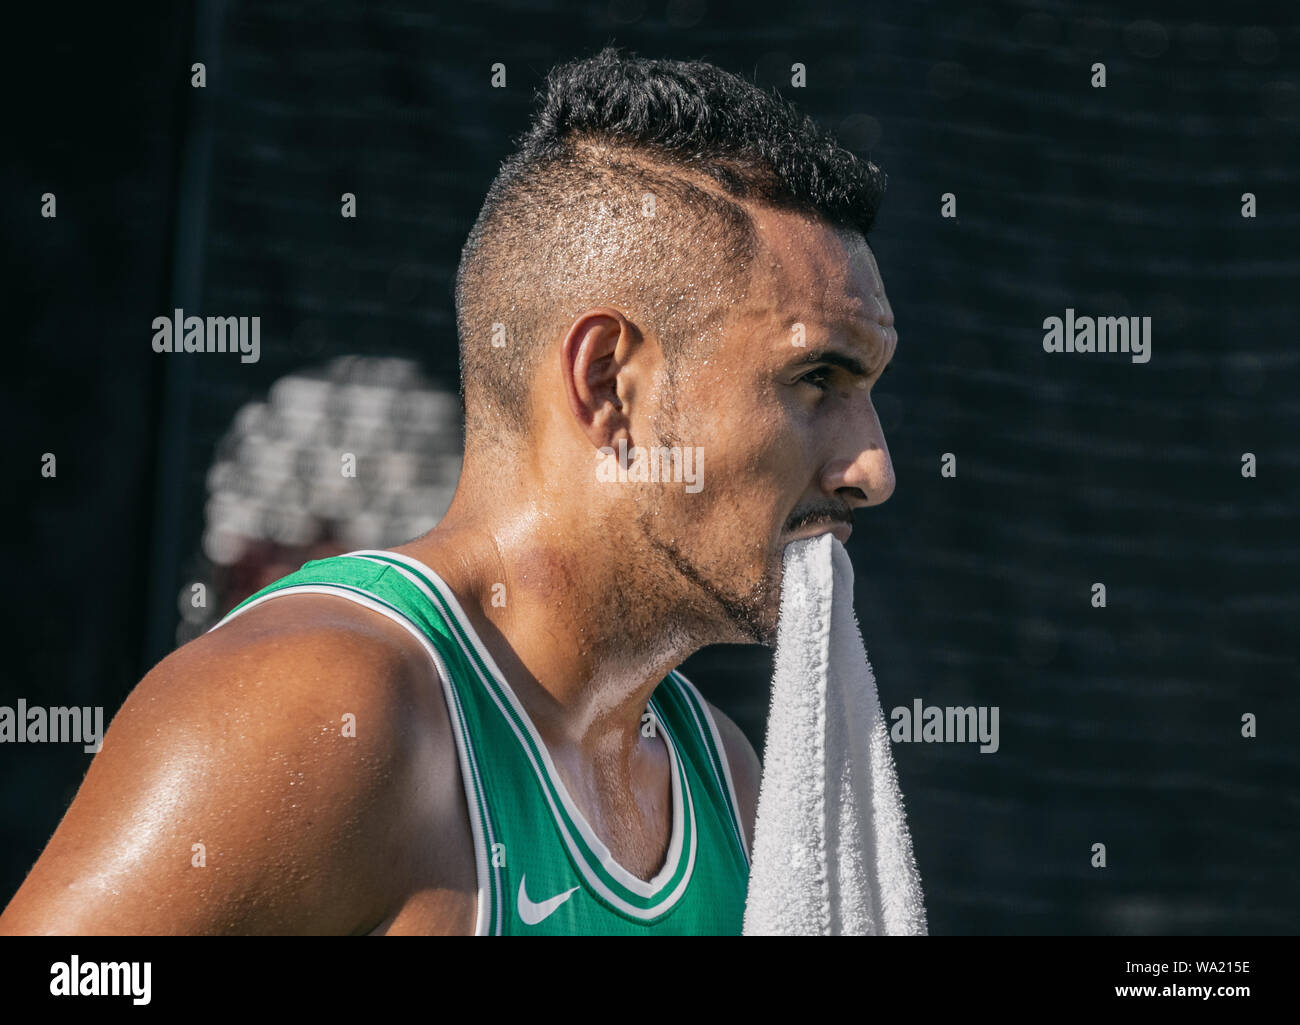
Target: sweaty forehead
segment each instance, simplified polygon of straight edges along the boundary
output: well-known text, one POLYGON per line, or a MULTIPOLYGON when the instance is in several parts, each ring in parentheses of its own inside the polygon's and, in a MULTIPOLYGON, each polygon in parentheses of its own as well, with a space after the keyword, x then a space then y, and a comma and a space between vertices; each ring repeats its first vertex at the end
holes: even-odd
POLYGON ((839 230, 809 215, 764 207, 750 209, 758 235, 758 247, 753 261, 750 294, 756 314, 799 314, 796 319, 814 317, 828 323, 839 320, 864 320, 876 323, 893 320, 875 258, 863 237, 857 232, 839 230))

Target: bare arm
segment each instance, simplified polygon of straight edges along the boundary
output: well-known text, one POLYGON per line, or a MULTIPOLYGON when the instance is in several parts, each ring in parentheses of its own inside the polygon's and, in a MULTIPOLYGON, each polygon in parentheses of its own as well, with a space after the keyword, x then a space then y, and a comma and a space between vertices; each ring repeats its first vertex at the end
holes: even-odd
POLYGON ((143 679, 120 709, 64 819, 0 920, 0 934, 38 933, 65 934, 351 933, 369 930, 389 912, 410 869, 399 840, 423 743, 410 710, 427 688, 427 671, 404 631, 337 598, 312 596, 273 600, 173 653, 143 679), (355 736, 346 736, 344 716, 355 715, 355 736))

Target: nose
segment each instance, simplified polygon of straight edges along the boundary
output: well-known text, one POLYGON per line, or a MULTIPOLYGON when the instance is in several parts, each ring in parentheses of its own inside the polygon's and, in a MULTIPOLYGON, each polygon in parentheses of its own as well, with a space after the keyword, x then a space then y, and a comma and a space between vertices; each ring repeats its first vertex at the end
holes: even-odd
POLYGON ((893 492, 896 480, 885 437, 873 406, 868 405, 867 423, 854 432, 853 440, 846 444, 847 452, 832 459, 825 465, 821 478, 821 489, 829 496, 837 497, 846 502, 854 509, 873 506, 886 502, 893 492))

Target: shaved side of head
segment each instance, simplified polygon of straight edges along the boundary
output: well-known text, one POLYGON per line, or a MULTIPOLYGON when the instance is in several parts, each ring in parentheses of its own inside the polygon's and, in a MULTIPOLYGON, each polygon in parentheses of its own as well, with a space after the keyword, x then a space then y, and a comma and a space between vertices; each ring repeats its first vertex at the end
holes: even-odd
POLYGON ((758 237, 746 204, 755 203, 808 212, 867 235, 884 191, 884 172, 848 151, 778 97, 708 63, 640 59, 608 47, 594 57, 553 68, 534 121, 494 181, 463 251, 455 287, 468 456, 479 446, 516 445, 528 428, 533 381, 542 357, 584 309, 610 304, 660 343, 669 377, 682 360, 704 357, 721 336, 729 311, 744 298, 758 237))
POLYGON ((718 335, 730 304, 743 295, 755 243, 752 225, 742 206, 698 175, 658 162, 649 154, 582 139, 551 159, 544 169, 515 182, 471 235, 472 257, 464 261, 458 280, 458 325, 461 341, 462 378, 467 415, 467 438, 501 443, 526 430, 531 382, 548 342, 556 342, 581 311, 599 305, 612 305, 658 340, 671 364, 684 353, 701 354, 718 335))

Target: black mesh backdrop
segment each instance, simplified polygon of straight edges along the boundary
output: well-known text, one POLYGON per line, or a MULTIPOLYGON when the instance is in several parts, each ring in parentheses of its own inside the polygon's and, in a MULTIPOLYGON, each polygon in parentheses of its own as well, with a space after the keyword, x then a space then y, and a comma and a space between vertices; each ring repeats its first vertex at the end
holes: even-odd
MULTIPOLYGON (((194 567, 213 448, 239 406, 287 372, 341 353, 405 355, 454 388, 456 346, 450 286, 460 246, 498 163, 525 124, 534 90, 551 64, 616 41, 646 56, 702 57, 781 91, 887 170, 890 188, 872 242, 901 332, 895 370, 875 390, 899 482, 891 501, 856 518, 857 609, 885 705, 998 705, 1001 745, 895 744, 933 932, 1292 932, 1296 926, 1297 774, 1297 475, 1296 234, 1300 157, 1300 19, 1244 4, 1202 12, 1079 4, 748 4, 737 10, 703 2, 422 6, 258 2, 200 5, 191 46, 160 34, 136 73, 186 112, 167 121, 167 104, 121 129, 128 150, 163 132, 175 149, 145 172, 124 161, 84 187, 106 205, 156 179, 158 204, 174 204, 174 235, 146 237, 168 274, 137 272, 130 312, 97 298, 113 346, 132 347, 133 376, 106 404, 151 396, 159 442, 137 466, 158 488, 117 481, 142 538, 100 585, 88 628, 52 655, 45 634, 68 636, 30 607, 9 618, 29 628, 9 691, 74 701, 100 686, 111 715, 131 677, 165 654, 176 635, 176 594, 194 567), (149 319, 173 306, 262 316, 261 362, 207 356, 160 365, 147 350, 149 319), (1151 360, 1043 352, 1044 317, 1077 314, 1152 317, 1151 360), (109 607, 144 609, 111 641, 97 628, 109 607), (188 89, 190 59, 209 62, 207 90, 188 89), (87 683, 100 656, 132 670, 87 683), (341 193, 357 195, 358 218, 339 217, 341 193), (1089 87, 1093 61, 1106 63, 1107 88, 1089 87), (807 88, 789 88, 792 63, 807 65, 807 88), (1242 714, 1258 716, 1259 737, 1241 738, 1242 714), (506 65, 507 89, 489 88, 493 63, 506 65), (1107 844, 1108 868, 1089 866, 1095 842, 1107 844), (957 218, 940 218, 942 194, 956 195, 957 218), (1242 218, 1242 193, 1257 195, 1258 217, 1242 218), (939 475, 943 453, 956 455, 957 478, 939 475), (1093 583, 1106 584, 1108 607, 1091 607, 1093 583), (1245 452, 1258 459, 1258 477, 1241 475, 1245 452)), ((6 770, 6 894, 16 887, 84 772, 85 756, 61 753, 21 805, 6 770)), ((684 669, 761 747, 771 660, 758 648, 702 651, 684 669)), ((68 471, 57 492, 31 487, 32 520, 76 532, 88 498, 114 489, 68 471)), ((47 531, 18 559, 54 601, 78 571, 47 531)), ((38 346, 64 329, 52 309, 22 342, 33 381, 53 381, 63 369, 38 346)), ((70 235, 40 251, 54 305, 73 303, 53 266, 81 250, 67 212, 58 225, 70 235)), ((89 414, 73 410, 61 430, 90 467, 105 460, 89 414)), ((52 150, 29 178, 74 174, 72 152, 52 150)))

